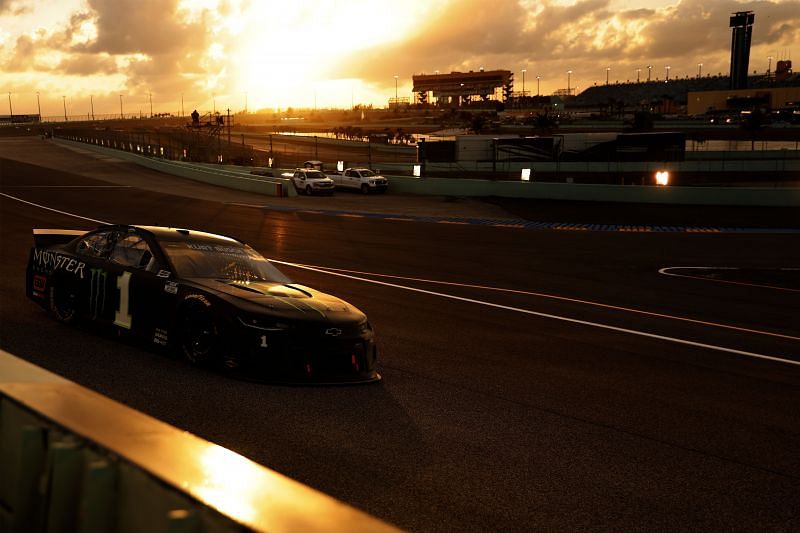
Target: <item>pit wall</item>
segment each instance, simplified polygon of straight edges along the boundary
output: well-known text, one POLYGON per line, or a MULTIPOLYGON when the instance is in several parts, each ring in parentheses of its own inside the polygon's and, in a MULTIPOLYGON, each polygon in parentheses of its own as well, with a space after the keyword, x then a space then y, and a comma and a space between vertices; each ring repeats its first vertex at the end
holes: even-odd
POLYGON ((154 419, 0 350, 0 533, 76 532, 81 533, 158 533, 325 532, 389 532, 397 529, 230 451, 154 419))

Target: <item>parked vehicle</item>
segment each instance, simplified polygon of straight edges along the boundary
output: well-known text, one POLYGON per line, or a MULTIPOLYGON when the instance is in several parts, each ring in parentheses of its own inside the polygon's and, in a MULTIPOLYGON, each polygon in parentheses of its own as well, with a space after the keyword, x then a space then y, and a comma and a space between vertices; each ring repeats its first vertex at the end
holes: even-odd
POLYGON ((327 174, 333 180, 336 187, 358 190, 365 194, 376 192, 382 193, 386 191, 388 187, 388 181, 384 176, 378 175, 369 169, 365 168, 347 168, 340 174, 327 174))
POLYGON ((332 195, 334 192, 334 181, 329 177, 325 175, 322 171, 308 168, 297 168, 292 177, 292 181, 298 191, 308 195, 317 194, 323 194, 332 195))
MULTIPOLYGON (((388 187, 388 180, 383 176, 377 174, 368 168, 358 167, 346 168, 342 173, 326 173, 327 177, 332 179, 336 187, 349 189, 358 190, 365 194, 376 192, 384 193, 388 187)), ((308 169, 315 169, 324 172, 323 162, 316 160, 304 161, 304 167, 308 169)))

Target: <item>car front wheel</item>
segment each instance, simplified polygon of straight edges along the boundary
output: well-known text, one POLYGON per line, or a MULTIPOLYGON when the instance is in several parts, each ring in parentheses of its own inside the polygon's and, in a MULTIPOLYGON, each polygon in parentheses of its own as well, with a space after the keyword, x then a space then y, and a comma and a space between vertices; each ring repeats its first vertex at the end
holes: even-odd
POLYGON ((215 360, 218 333, 210 312, 203 310, 190 310, 181 317, 179 328, 179 348, 183 357, 193 364, 201 366, 209 364, 215 360))
POLYGON ((308 196, 312 195, 312 190, 311 186, 306 186, 305 191, 308 196))

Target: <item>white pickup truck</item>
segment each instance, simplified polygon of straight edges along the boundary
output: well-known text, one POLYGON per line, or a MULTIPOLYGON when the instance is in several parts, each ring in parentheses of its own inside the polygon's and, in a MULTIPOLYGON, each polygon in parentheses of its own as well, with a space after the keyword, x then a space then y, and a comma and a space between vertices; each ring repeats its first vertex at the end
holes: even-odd
MULTIPOLYGON (((378 175, 369 169, 356 167, 346 169, 341 173, 326 173, 327 177, 333 180, 335 186, 339 188, 345 188, 358 190, 365 194, 376 192, 384 193, 388 187, 388 181, 384 176, 378 175)), ((322 161, 305 161, 304 166, 322 171, 322 161)))

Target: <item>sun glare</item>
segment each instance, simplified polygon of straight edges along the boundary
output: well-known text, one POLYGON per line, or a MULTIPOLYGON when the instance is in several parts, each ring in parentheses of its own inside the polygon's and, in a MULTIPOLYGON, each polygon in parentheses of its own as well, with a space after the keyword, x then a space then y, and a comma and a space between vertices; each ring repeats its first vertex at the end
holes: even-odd
MULTIPOLYGON (((413 26, 415 18, 420 13, 407 9, 386 10, 384 3, 370 1, 332 2, 320 0, 315 2, 281 3, 279 9, 273 2, 253 3, 246 12, 246 23, 237 25, 239 33, 228 54, 237 90, 250 94, 251 107, 284 108, 290 106, 314 107, 349 106, 351 102, 359 103, 356 97, 365 98, 370 89, 359 80, 346 79, 346 74, 333 71, 333 66, 350 54, 357 54, 359 50, 402 38, 413 26)), ((244 13, 234 12, 228 16, 241 18, 244 13)))

